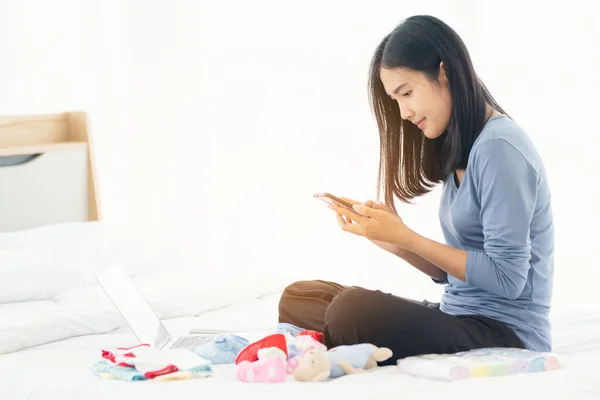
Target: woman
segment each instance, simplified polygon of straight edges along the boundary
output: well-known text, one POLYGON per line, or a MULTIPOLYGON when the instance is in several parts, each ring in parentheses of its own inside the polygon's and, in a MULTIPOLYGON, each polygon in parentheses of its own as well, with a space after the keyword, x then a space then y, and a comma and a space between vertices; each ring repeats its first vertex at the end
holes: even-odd
POLYGON ((356 213, 333 205, 340 227, 345 231, 362 236, 401 258, 446 287, 440 303, 416 302, 384 293, 322 281, 303 281, 294 283, 285 289, 279 304, 280 321, 323 332, 327 347, 367 342, 390 348, 394 355, 387 363, 412 355, 432 353, 450 353, 485 347, 513 347, 544 351, 551 350, 549 314, 553 279, 554 230, 549 187, 543 163, 526 133, 502 111, 476 75, 468 51, 459 36, 443 22, 431 16, 414 16, 401 23, 378 46, 372 61, 370 77, 370 98, 380 131, 381 154, 379 181, 387 205, 371 201, 361 204, 352 200, 356 213), (405 225, 394 209, 394 196, 405 202, 429 191, 438 183, 443 184, 439 216, 446 244, 441 244, 420 235, 405 225))

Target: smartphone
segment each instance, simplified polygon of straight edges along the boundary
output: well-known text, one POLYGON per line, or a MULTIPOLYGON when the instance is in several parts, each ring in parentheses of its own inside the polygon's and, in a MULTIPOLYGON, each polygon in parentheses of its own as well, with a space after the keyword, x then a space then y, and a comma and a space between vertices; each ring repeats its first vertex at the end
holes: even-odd
POLYGON ((333 204, 347 209, 351 211, 356 213, 356 211, 352 208, 352 204, 337 197, 328 193, 315 193, 314 197, 323 201, 330 205, 333 204))

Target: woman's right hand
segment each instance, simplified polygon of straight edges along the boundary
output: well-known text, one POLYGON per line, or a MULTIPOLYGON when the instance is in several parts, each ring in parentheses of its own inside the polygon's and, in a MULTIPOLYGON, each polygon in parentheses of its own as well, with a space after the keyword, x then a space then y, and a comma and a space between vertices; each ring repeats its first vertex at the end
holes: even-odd
MULTIPOLYGON (((423 273, 437 280, 442 281, 447 279, 448 274, 427 260, 416 254, 403 249, 399 246, 391 243, 381 241, 371 240, 370 241, 379 247, 402 259, 423 273)), ((392 208, 381 203, 370 201, 362 203, 365 205, 397 215, 397 213, 392 208)), ((355 223, 341 215, 337 214, 338 221, 340 224, 349 223, 355 223)), ((346 198, 341 198, 344 200, 352 204, 361 204, 358 201, 346 198)))
MULTIPOLYGON (((365 206, 385 211, 395 215, 398 215, 392 208, 382 203, 378 202, 371 201, 371 200, 361 203, 358 201, 349 198, 341 197, 339 198, 353 205, 358 204, 366 205, 365 206)), ((373 243, 379 247, 389 252, 398 256, 401 256, 402 249, 398 245, 391 243, 381 241, 373 240, 369 240, 373 243)), ((339 223, 354 223, 354 222, 343 216, 337 213, 337 218, 339 223)))

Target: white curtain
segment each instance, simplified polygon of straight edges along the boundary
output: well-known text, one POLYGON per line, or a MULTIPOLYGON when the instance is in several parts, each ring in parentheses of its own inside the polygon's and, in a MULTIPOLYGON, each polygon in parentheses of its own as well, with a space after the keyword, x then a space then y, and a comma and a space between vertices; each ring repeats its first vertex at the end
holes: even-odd
MULTIPOLYGON (((417 298, 438 296, 439 288, 427 284, 420 274, 364 240, 341 233, 331 212, 311 197, 314 192, 325 191, 362 200, 374 198, 378 158, 378 135, 368 106, 366 88, 368 65, 376 44, 403 18, 419 12, 438 16, 457 30, 468 46, 479 73, 502 106, 529 131, 543 155, 552 181, 557 230, 556 269, 558 299, 591 298, 596 267, 595 246, 599 189, 593 178, 600 164, 596 156, 600 133, 596 120, 600 79, 600 24, 592 6, 582 0, 551 7, 547 2, 413 1, 387 0, 351 3, 344 1, 179 1, 3 0, 0 4, 0 30, 5 46, 0 68, 1 114, 35 113, 79 109, 90 112, 104 217, 113 223, 134 226, 147 233, 165 233, 181 243, 195 247, 205 260, 222 266, 239 265, 257 270, 257 279, 284 273, 297 278, 323 278, 381 288, 417 298)), ((412 206, 400 205, 401 214, 410 227, 431 238, 442 240, 437 217, 438 189, 412 206)))

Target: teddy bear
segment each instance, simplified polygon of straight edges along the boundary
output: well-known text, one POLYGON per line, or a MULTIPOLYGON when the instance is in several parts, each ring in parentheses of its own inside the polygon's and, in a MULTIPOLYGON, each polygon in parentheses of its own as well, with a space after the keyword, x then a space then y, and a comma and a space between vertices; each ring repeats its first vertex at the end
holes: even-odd
POLYGON ((365 344, 347 345, 338 346, 326 351, 319 349, 312 349, 304 353, 300 359, 298 364, 294 371, 294 378, 298 381, 322 381, 332 378, 336 378, 348 374, 361 373, 377 367, 377 362, 382 362, 392 357, 392 351, 384 347, 378 347, 372 344, 364 343, 365 344))

